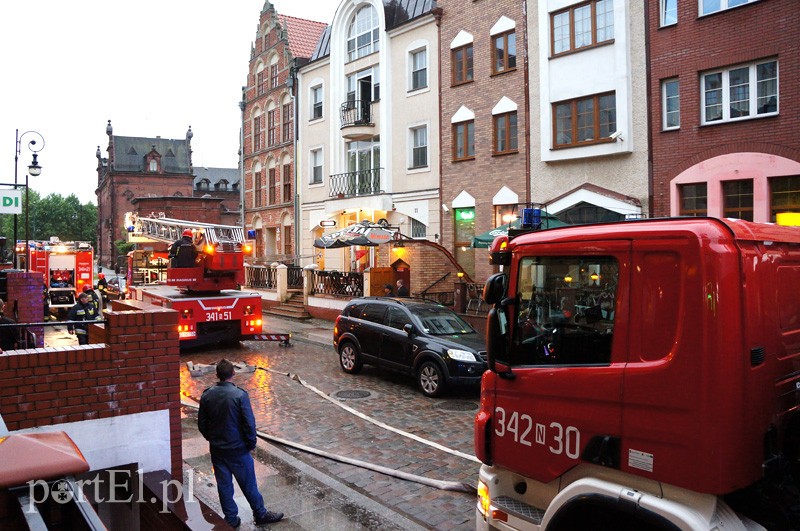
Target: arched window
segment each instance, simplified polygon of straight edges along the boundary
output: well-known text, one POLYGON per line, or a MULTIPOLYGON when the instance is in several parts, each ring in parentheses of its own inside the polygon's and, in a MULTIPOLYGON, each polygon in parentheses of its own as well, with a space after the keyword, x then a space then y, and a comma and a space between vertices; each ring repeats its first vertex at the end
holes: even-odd
POLYGON ((348 32, 347 47, 348 60, 351 61, 378 51, 379 49, 379 22, 377 12, 371 5, 367 5, 358 10, 350 24, 348 32))
POLYGON ((202 180, 198 181, 196 186, 198 190, 208 190, 209 188, 210 181, 207 179, 200 179, 202 180))

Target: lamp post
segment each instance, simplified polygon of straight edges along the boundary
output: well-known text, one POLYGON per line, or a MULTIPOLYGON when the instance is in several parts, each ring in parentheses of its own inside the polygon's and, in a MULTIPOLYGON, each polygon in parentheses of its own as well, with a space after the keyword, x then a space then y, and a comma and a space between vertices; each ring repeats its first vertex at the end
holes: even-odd
MULTIPOLYGON (((30 255, 29 240, 30 236, 29 231, 29 199, 28 176, 38 177, 41 173, 42 169, 37 160, 38 154, 45 146, 45 141, 42 135, 35 131, 27 131, 20 134, 17 128, 16 133, 15 156, 15 166, 14 179, 15 189, 18 185, 18 160, 21 153, 21 147, 23 138, 28 134, 37 136, 39 140, 30 140, 27 144, 28 149, 32 152, 32 161, 28 168, 25 179, 25 268, 29 270, 29 261, 30 255)), ((14 222, 14 232, 15 246, 18 238, 17 216, 15 213, 14 222)))

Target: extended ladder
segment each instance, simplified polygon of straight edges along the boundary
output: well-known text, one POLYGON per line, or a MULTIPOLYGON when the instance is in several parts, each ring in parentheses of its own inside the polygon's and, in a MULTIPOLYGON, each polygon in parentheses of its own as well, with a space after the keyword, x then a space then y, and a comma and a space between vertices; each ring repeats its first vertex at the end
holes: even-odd
POLYGON ((129 236, 129 241, 136 241, 151 240, 171 243, 181 238, 184 230, 188 229, 192 230, 195 236, 203 235, 208 243, 214 244, 221 243, 232 243, 241 244, 245 241, 243 228, 236 226, 203 223, 162 217, 139 217, 134 213, 126 213, 125 221, 129 236))

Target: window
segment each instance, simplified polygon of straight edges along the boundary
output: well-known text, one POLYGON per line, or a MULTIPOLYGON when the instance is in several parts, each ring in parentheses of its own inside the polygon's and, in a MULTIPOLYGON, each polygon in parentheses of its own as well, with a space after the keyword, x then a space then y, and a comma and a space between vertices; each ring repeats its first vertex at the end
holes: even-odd
POLYGON ((411 72, 410 89, 412 91, 421 89, 428 86, 427 79, 427 53, 426 49, 422 49, 410 53, 411 72))
POLYGON ((273 109, 268 111, 268 119, 267 146, 273 146, 276 142, 276 132, 277 110, 273 109))
POLYGON ((467 121, 453 124, 453 161, 474 159, 475 155, 474 128, 474 120, 467 121))
POLYGON ((278 65, 273 63, 270 67, 270 87, 275 89, 278 85, 278 65))
POLYGON ((262 127, 262 115, 254 116, 253 123, 253 150, 256 151, 260 150, 262 147, 262 141, 261 137, 262 127))
POLYGON ((702 88, 703 110, 702 123, 706 124, 778 114, 778 61, 768 61, 739 66, 730 69, 702 74, 701 78, 702 88))
POLYGON ((411 238, 426 238, 427 234, 427 226, 423 223, 411 217, 411 238))
POLYGON ((517 111, 494 115, 493 118, 494 128, 494 135, 493 150, 494 154, 512 153, 518 151, 517 136, 517 111))
POLYGON ((268 191, 269 197, 268 204, 272 205, 276 203, 276 168, 269 168, 268 173, 269 182, 268 183, 268 191))
POLYGON ((611 93, 557 103, 553 105, 554 119, 553 117, 554 129, 555 147, 568 147, 610 141, 609 135, 616 131, 616 118, 615 95, 611 93))
POLYGON ((457 85, 473 81, 473 44, 471 43, 464 46, 451 50, 452 68, 452 85, 457 85))
POLYGON ((677 4, 678 0, 660 0, 660 26, 662 27, 677 24, 677 4))
POLYGON ((677 79, 662 81, 662 108, 663 118, 662 129, 667 130, 672 129, 676 129, 680 127, 680 108, 679 83, 677 79))
POLYGON ((515 33, 513 31, 494 36, 493 38, 494 48, 493 46, 494 54, 492 65, 492 73, 496 74, 516 69, 516 44, 515 33))
POLYGON ((376 10, 371 6, 367 5, 359 9, 351 23, 348 31, 347 46, 348 62, 375 52, 379 51, 379 22, 376 10))
POLYGON ((800 211, 800 176, 789 176, 787 177, 777 177, 769 179, 770 189, 771 221, 776 222, 776 213, 787 212, 793 212, 800 211))
POLYGON ((613 0, 594 0, 594 1, 576 6, 554 13, 551 19, 552 34, 551 39, 552 55, 574 51, 612 41, 614 36, 613 0))
POLYGON ((262 207, 262 200, 263 178, 262 172, 263 171, 259 170, 254 173, 254 186, 253 190, 254 198, 254 207, 262 207))
POLYGON ((293 127, 293 114, 292 103, 287 103, 282 106, 283 113, 282 128, 282 141, 285 142, 291 141, 292 137, 293 127))
POLYGON ((311 120, 320 119, 323 117, 323 99, 322 86, 320 85, 311 88, 311 99, 312 103, 311 116, 311 120))
POLYGON ((322 149, 317 149, 311 150, 310 159, 311 174, 310 177, 310 184, 322 184, 322 167, 323 163, 322 156, 322 149))
POLYGON ((257 74, 257 91, 259 96, 264 94, 266 91, 266 85, 264 77, 264 72, 260 70, 257 74))
POLYGON ((474 276, 475 270, 475 252, 471 247, 473 239, 475 236, 475 207, 454 208, 454 240, 455 250, 454 254, 458 262, 463 268, 469 276, 474 276))
POLYGON ((284 203, 289 203, 293 201, 292 192, 292 167, 289 163, 283 166, 283 177, 282 181, 283 191, 283 196, 282 198, 284 203))
POLYGON ((152 172, 157 172, 158 170, 158 161, 155 159, 151 159, 149 163, 149 171, 152 172))
POLYGON ((208 179, 201 179, 197 184, 197 189, 200 190, 209 190, 209 186, 210 182, 208 179))
POLYGON ((701 0, 701 11, 700 15, 705 15, 728 9, 757 1, 758 0, 701 0))
POLYGON ((412 143, 411 158, 411 168, 416 168, 427 167, 428 163, 427 157, 428 143, 427 126, 422 126, 411 129, 411 139, 412 143))
POLYGON ((736 218, 749 221, 753 221, 753 180, 737 180, 723 182, 723 216, 727 218, 736 218))
POLYGON ((611 361, 613 334, 615 325, 616 287, 619 283, 619 264, 612 256, 540 256, 522 258, 519 264, 518 292, 513 304, 519 305, 512 313, 518 316, 508 360, 512 366, 531 365, 608 365, 611 361))
POLYGON ((679 215, 684 216, 707 216, 707 187, 706 183, 698 183, 694 184, 679 185, 680 205, 679 215))

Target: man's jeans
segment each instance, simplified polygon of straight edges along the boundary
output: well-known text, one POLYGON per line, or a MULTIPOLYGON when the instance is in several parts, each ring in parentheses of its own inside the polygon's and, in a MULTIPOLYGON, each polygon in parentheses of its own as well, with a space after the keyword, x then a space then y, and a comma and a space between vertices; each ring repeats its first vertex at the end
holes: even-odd
POLYGON ((251 508, 254 518, 263 516, 266 512, 262 496, 258 489, 255 473, 253 459, 249 452, 238 456, 216 455, 212 450, 211 458, 217 483, 218 494, 226 522, 236 524, 238 513, 238 508, 234 500, 234 488, 231 477, 235 477, 251 508))

